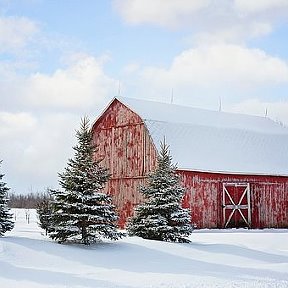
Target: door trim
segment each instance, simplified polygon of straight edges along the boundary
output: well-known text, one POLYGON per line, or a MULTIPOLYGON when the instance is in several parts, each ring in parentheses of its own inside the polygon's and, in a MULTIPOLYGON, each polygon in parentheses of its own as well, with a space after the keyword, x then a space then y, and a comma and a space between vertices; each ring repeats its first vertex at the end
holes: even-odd
POLYGON ((231 182, 227 183, 223 183, 222 197, 223 219, 223 225, 226 229, 231 220, 235 212, 238 211, 242 218, 249 228, 251 228, 251 213, 250 188, 250 184, 248 183, 231 182), (238 202, 239 203, 235 203, 228 190, 227 187, 232 187, 243 187, 245 188, 238 202), (247 209, 247 220, 246 218, 242 212, 241 209, 247 209), (226 205, 225 201, 227 195, 231 203, 231 204, 226 205), (246 195, 247 199, 247 204, 241 204, 241 203, 246 195), (231 210, 230 216, 226 217, 226 211, 227 209, 231 210))

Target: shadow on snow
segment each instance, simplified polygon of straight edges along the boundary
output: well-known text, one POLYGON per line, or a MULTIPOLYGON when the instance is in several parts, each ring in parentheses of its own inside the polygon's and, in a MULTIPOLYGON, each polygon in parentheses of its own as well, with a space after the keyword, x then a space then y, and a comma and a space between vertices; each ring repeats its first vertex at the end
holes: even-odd
MULTIPOLYGON (((63 284, 73 281, 74 285, 78 283, 82 285, 98 287, 112 285, 104 281, 92 280, 88 278, 83 278, 82 274, 79 276, 65 272, 56 272, 38 269, 41 268, 41 262, 45 263, 45 255, 59 257, 79 265, 87 265, 93 268, 116 269, 129 272, 148 273, 163 273, 182 274, 202 276, 208 276, 226 279, 236 279, 243 280, 259 278, 266 278, 281 280, 288 280, 287 274, 266 269, 237 267, 237 263, 227 265, 201 260, 193 259, 193 252, 202 251, 215 254, 215 258, 224 254, 232 256, 239 256, 246 258, 247 264, 250 259, 261 261, 265 264, 288 263, 288 257, 259 251, 234 245, 222 244, 201 244, 193 243, 189 244, 169 243, 165 243, 156 241, 142 240, 133 243, 137 238, 133 237, 124 239, 117 242, 106 242, 90 245, 92 246, 72 245, 61 245, 48 240, 39 240, 21 237, 7 237, 0 240, 17 246, 21 249, 28 249, 44 253, 40 263, 30 263, 37 268, 21 268, 5 263, 1 263, 1 270, 8 270, 2 275, 13 275, 13 278, 18 277, 37 282, 42 282, 48 279, 49 283, 53 282, 63 284), (173 255, 173 251, 177 251, 177 247, 183 251, 182 255, 173 255), (161 252, 157 247, 161 248, 161 252)), ((114 285, 110 287, 130 287, 114 285)), ((85 272, 85 268, 78 267, 85 272)))

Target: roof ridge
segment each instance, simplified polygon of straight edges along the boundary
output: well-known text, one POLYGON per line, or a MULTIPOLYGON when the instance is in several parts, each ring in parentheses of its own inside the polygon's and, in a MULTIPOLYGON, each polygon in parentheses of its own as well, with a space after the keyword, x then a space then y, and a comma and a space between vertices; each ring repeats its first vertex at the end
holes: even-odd
POLYGON ((142 119, 151 120, 149 121, 155 120, 170 123, 180 123, 195 124, 214 127, 233 128, 255 131, 261 130, 264 133, 272 133, 288 134, 288 128, 267 117, 246 114, 212 110, 181 105, 143 99, 125 97, 121 96, 117 96, 116 99, 139 115, 142 119))

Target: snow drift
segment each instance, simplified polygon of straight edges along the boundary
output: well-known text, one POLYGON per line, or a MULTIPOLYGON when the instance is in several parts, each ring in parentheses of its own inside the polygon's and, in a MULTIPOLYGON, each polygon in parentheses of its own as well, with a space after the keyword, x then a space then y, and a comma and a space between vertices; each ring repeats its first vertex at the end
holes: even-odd
POLYGON ((193 243, 187 244, 169 243, 147 240, 135 237, 128 237, 117 242, 107 241, 89 246, 73 245, 60 245, 45 237, 43 232, 37 225, 37 219, 34 210, 26 211, 30 218, 29 225, 25 218, 25 210, 17 209, 13 212, 16 218, 15 230, 6 233, 4 237, 0 238, 0 288, 22 287, 37 288, 91 287, 104 288, 161 287, 165 288, 220 287, 270 288, 274 287, 281 288, 288 287, 288 230, 203 230, 195 231, 190 238, 193 243))

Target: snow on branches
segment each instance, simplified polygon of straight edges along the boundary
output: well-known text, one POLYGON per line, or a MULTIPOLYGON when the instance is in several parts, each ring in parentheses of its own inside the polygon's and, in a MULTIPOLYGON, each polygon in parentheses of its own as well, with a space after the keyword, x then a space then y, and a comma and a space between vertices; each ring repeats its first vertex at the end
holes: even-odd
POLYGON ((104 187, 110 176, 107 168, 101 166, 99 161, 94 159, 94 153, 96 148, 92 142, 92 135, 88 118, 83 118, 81 124, 80 130, 77 131, 76 136, 78 143, 74 148, 75 152, 74 158, 69 160, 64 172, 59 174, 60 180, 59 182, 63 190, 58 190, 50 191, 53 199, 52 204, 51 224, 48 230, 50 238, 57 240, 60 243, 70 241, 86 244, 87 245, 101 239, 102 237, 114 240, 121 238, 124 234, 117 230, 116 222, 118 218, 115 212, 115 208, 112 202, 111 197, 103 192, 104 187))
MULTIPOLYGON (((7 193, 9 190, 10 189, 6 187, 6 183, 2 181, 2 179, 4 175, 2 174, 0 174, 0 236, 3 236, 5 232, 12 230, 14 226, 14 222, 10 219, 14 216, 10 213, 10 209, 8 207, 8 200, 7 193)), ((0 161, 0 165, 1 163, 3 161, 0 161)))
POLYGON ((148 182, 147 186, 141 186, 140 191, 144 196, 146 200, 143 204, 138 205, 135 210, 135 216, 130 219, 127 226, 128 235, 135 235, 143 238, 156 240, 178 242, 188 242, 190 241, 186 238, 192 233, 193 227, 191 223, 190 211, 181 207, 181 203, 185 190, 180 184, 179 176, 176 173, 176 167, 172 163, 172 157, 170 156, 169 147, 163 142, 157 159, 157 169, 148 176, 148 182))

